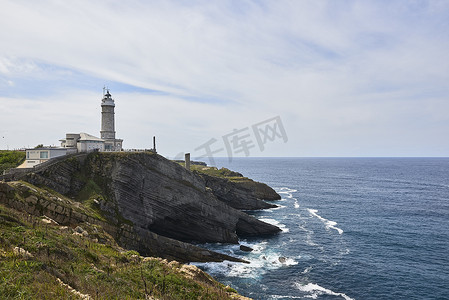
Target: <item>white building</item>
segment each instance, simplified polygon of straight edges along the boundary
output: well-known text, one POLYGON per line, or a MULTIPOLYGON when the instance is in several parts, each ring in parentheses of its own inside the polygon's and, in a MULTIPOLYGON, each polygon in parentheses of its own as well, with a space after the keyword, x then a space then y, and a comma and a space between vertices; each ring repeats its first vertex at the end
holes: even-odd
POLYGON ((80 137, 77 141, 77 144, 76 144, 78 152, 89 152, 97 150, 98 151, 104 151, 105 149, 105 142, 104 140, 88 134, 86 133, 79 133, 80 137))
POLYGON ((31 168, 50 159, 61 156, 76 152, 76 149, 70 148, 43 147, 45 148, 26 149, 26 159, 23 164, 18 167, 20 168, 31 168))
POLYGON ((105 142, 104 140, 89 134, 85 133, 73 134, 75 133, 67 133, 65 139, 60 140, 62 148, 71 148, 76 149, 77 153, 78 152, 105 151, 105 142))

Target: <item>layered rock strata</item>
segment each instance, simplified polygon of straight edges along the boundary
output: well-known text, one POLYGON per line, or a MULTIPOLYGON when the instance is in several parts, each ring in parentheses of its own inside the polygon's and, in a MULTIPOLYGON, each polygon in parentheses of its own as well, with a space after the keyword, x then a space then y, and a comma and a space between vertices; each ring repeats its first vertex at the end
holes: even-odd
POLYGON ((276 205, 268 203, 262 200, 279 200, 280 196, 271 188, 265 184, 253 181, 249 179, 241 177, 244 180, 232 180, 225 178, 221 178, 204 174, 199 175, 204 178, 206 186, 210 188, 212 192, 219 200, 236 209, 243 210, 253 210, 273 208, 277 207, 276 205))
POLYGON ((128 249, 135 250, 144 255, 153 256, 158 256, 181 262, 209 262, 213 261, 218 262, 225 260, 239 262, 246 262, 246 261, 223 254, 208 250, 186 243, 158 235, 147 230, 126 224, 120 224, 103 221, 97 218, 86 208, 81 205, 66 198, 62 198, 47 191, 39 191, 31 186, 18 182, 4 183, 0 182, 0 203, 16 210, 35 216, 43 216, 59 225, 70 226, 74 228, 79 225, 87 222, 91 224, 99 225, 117 241, 117 243, 128 249))
MULTIPOLYGON (((165 237, 181 241, 237 243, 239 236, 255 236, 278 233, 280 228, 260 221, 236 209, 254 209, 254 204, 260 198, 266 198, 267 193, 263 188, 255 192, 232 183, 203 177, 187 170, 178 164, 152 153, 93 153, 74 157, 58 162, 36 172, 24 175, 23 179, 38 186, 46 186, 62 194, 75 199, 87 193, 92 198, 93 193, 88 193, 93 186, 99 196, 93 199, 105 217, 117 227, 125 225, 130 226, 142 244, 151 245, 150 249, 159 249, 158 252, 163 252, 167 245, 159 247, 159 240, 165 237), (225 202, 226 187, 228 196, 236 201, 225 202), (244 203, 247 198, 249 205, 236 205, 237 202, 244 203)), ((171 254, 166 253, 165 257, 178 255, 176 251, 171 254)), ((183 261, 192 260, 185 256, 183 261)), ((260 208, 267 208, 263 204, 260 208)))

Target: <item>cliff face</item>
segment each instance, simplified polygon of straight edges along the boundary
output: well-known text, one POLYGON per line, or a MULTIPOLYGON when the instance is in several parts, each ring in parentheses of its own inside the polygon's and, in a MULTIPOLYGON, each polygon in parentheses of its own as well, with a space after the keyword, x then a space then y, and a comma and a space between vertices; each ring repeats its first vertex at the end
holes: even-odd
POLYGON ((204 180, 200 177, 186 170, 177 164, 167 160, 157 155, 136 154, 122 159, 111 158, 106 155, 92 156, 91 166, 102 166, 91 172, 102 176, 111 175, 111 187, 120 210, 123 216, 141 227, 166 236, 187 241, 192 240, 200 242, 230 242, 235 244, 238 240, 237 231, 244 235, 257 235, 277 232, 277 228, 262 222, 239 211, 231 208, 215 198, 212 193, 207 191, 204 180), (245 226, 239 226, 240 219, 244 223, 255 224, 252 228, 245 226))
MULTIPOLYGON (((278 227, 262 222, 219 201, 210 189, 206 189, 206 181, 201 176, 186 170, 180 165, 155 154, 143 153, 93 153, 89 155, 66 159, 36 173, 28 175, 24 178, 32 184, 45 185, 65 195, 76 197, 88 193, 92 185, 102 195, 94 199, 108 218, 118 222, 132 223, 136 231, 149 232, 184 241, 238 243, 238 235, 245 236, 250 236, 276 233, 280 231, 278 227)), ((213 185, 219 188, 219 182, 213 185)))
POLYGON ((205 174, 201 174, 205 181, 206 186, 210 188, 212 192, 219 200, 236 209, 245 210, 253 210, 273 208, 277 206, 261 200, 279 200, 280 196, 271 188, 265 184, 253 181, 249 179, 242 177, 242 180, 234 181, 225 178, 221 178, 205 174))

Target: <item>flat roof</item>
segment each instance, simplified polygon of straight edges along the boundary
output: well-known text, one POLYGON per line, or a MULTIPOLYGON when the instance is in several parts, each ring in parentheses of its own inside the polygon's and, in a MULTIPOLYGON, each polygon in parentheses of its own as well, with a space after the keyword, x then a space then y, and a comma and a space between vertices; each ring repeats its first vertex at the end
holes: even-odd
POLYGON ((69 149, 71 148, 57 147, 44 147, 40 148, 31 148, 25 149, 26 151, 31 150, 58 150, 65 149, 69 149))

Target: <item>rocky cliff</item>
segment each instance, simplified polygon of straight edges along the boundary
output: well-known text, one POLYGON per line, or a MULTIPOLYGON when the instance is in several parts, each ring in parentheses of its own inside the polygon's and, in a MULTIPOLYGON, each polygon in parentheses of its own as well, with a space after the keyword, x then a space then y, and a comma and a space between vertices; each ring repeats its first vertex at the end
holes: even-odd
POLYGON ((206 186, 210 188, 215 196, 221 201, 234 208, 242 210, 252 210, 265 209, 277 207, 276 205, 262 201, 265 200, 279 200, 280 196, 271 188, 265 184, 251 180, 242 176, 237 177, 232 177, 233 179, 217 177, 199 173, 204 178, 206 186))
POLYGON ((111 222, 99 215, 97 210, 93 209, 87 205, 74 201, 47 189, 42 189, 24 182, 14 182, 4 183, 0 182, 0 204, 3 204, 12 209, 30 216, 43 217, 62 226, 69 226, 72 228, 79 226, 86 226, 86 224, 101 226, 102 229, 113 237, 117 243, 130 250, 136 250, 142 254, 161 257, 182 262, 209 262, 213 261, 220 262, 224 260, 239 262, 246 262, 226 255, 203 249, 193 245, 159 235, 144 229, 129 224, 117 222, 111 222))
MULTIPOLYGON (((138 235, 142 243, 151 244, 153 249, 157 249, 157 237, 183 241, 238 243, 238 236, 250 236, 272 234, 281 231, 278 227, 262 222, 236 209, 217 199, 217 195, 225 195, 226 191, 222 188, 218 193, 216 189, 227 183, 203 177, 187 170, 178 164, 170 161, 156 154, 146 153, 92 153, 88 155, 73 157, 56 163, 36 172, 27 174, 23 179, 35 185, 46 186, 62 194, 90 205, 109 221, 118 226, 127 225, 138 235)), ((247 196, 248 192, 238 194, 240 189, 231 184, 229 189, 233 199, 247 196)), ((182 247, 173 247, 171 257, 180 256, 176 251, 182 247)), ((244 206, 233 205, 244 210, 244 206)), ((164 253, 164 246, 158 251, 164 253)), ((190 259, 186 256, 184 261, 190 259)))

